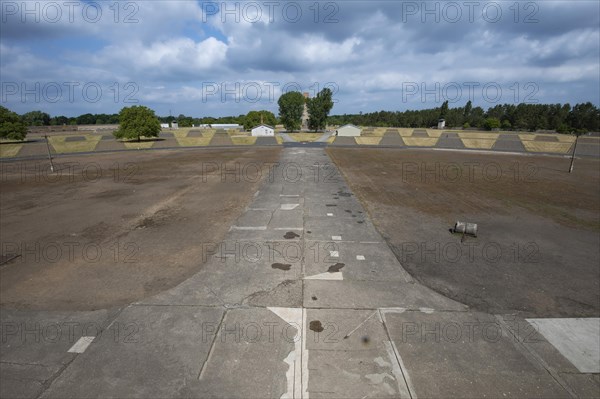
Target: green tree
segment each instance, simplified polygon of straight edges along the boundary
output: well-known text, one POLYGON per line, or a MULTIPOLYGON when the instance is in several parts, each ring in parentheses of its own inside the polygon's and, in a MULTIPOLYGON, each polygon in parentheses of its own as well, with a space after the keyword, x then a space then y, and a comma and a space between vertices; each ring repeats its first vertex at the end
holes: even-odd
POLYGON ((160 123, 153 110, 144 106, 134 106, 130 107, 124 107, 119 114, 119 128, 112 134, 119 139, 135 139, 139 142, 141 137, 158 137, 161 130, 160 123))
POLYGON ((447 99, 441 106, 439 118, 441 119, 445 118, 447 113, 448 113, 449 103, 447 99))
POLYGON ((569 115, 569 123, 575 130, 580 132, 595 131, 600 131, 600 110, 590 102, 582 104, 576 104, 572 109, 569 115))
POLYGON ((328 88, 324 88, 313 98, 307 100, 307 105, 309 116, 309 122, 308 120, 309 129, 316 131, 325 128, 329 113, 333 107, 332 94, 331 90, 328 88))
POLYGON ((12 140, 22 140, 26 137, 27 131, 27 126, 21 119, 19 115, 0 105, 0 138, 6 138, 12 140))
POLYGON ((304 96, 299 92, 295 91, 283 94, 278 101, 280 119, 286 130, 290 131, 299 130, 305 102, 304 96))
POLYGON ((484 127, 488 130, 490 130, 499 128, 501 125, 500 121, 496 118, 488 118, 485 120, 484 127))
POLYGON ((468 120, 472 110, 472 103, 470 99, 466 104, 464 110, 463 117, 464 115, 465 120, 468 120))
POLYGON ((77 117, 77 124, 80 125, 91 125, 96 124, 96 116, 91 114, 92 113, 86 113, 88 114, 84 114, 77 117))
POLYGON ((271 112, 264 110, 259 111, 251 111, 245 116, 244 121, 244 129, 247 130, 251 129, 255 127, 262 123, 275 127, 276 123, 276 119, 275 115, 271 112))
POLYGON ((50 125, 50 115, 44 112, 37 110, 38 111, 33 111, 25 113, 21 117, 22 121, 28 126, 46 126, 50 125))

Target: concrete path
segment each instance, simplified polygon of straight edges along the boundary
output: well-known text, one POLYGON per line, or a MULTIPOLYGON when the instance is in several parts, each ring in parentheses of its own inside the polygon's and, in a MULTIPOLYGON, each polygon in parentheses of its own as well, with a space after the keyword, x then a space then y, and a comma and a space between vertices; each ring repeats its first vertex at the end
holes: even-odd
POLYGON ((294 143, 297 141, 295 140, 288 135, 290 134, 284 133, 278 133, 278 135, 282 138, 284 143, 288 142, 293 143, 294 143))
POLYGON ((327 142, 330 137, 335 133, 331 132, 326 132, 320 137, 315 141, 318 142, 327 142))
POLYGON ((74 314, 18 311, 2 312, 1 396, 59 398, 114 397, 165 398, 170 397, 219 398, 290 398, 543 397, 575 397, 597 392, 599 384, 598 374, 589 373, 595 358, 587 359, 583 373, 544 336, 558 336, 545 332, 553 326, 546 324, 543 336, 527 321, 475 312, 418 284, 405 272, 323 149, 313 148, 286 148, 278 166, 274 168, 246 211, 236 221, 223 242, 212 242, 210 237, 197 237, 207 263, 203 270, 175 288, 122 309, 74 314), (65 325, 66 320, 77 324, 71 335, 64 326, 59 340, 53 339, 53 324, 65 325))

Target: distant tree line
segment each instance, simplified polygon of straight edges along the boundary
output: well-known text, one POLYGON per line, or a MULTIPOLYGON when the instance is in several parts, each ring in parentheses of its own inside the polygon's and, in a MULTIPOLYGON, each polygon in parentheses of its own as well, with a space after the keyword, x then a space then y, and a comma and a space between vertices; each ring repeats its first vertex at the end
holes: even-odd
MULTIPOLYGON (((363 126, 386 127, 407 127, 412 128, 436 126, 440 118, 444 118, 448 127, 534 131, 539 130, 552 130, 562 133, 583 133, 591 131, 600 132, 600 109, 590 102, 577 104, 573 107, 569 104, 510 104, 496 105, 485 111, 481 106, 473 107, 471 101, 467 102, 464 107, 450 108, 447 101, 440 107, 421 110, 389 111, 328 116, 332 105, 330 92, 324 91, 306 104, 312 113, 309 120, 309 127, 314 130, 325 128, 325 124, 340 125, 350 123, 363 126)), ((250 129, 262 122, 269 125, 283 123, 289 131, 299 129, 300 118, 305 99, 301 94, 293 92, 280 97, 280 118, 268 111, 251 111, 246 115, 220 117, 216 118, 210 117, 196 118, 184 115, 156 117, 160 123, 167 123, 176 120, 180 127, 189 127, 204 124, 241 124, 246 129, 250 129)), ((19 115, 0 105, 0 138, 12 138, 23 137, 28 126, 94 125, 111 124, 120 124, 119 114, 94 114, 88 113, 75 117, 53 116, 38 110, 19 115)))
POLYGON ((486 111, 480 107, 473 107, 470 101, 463 107, 449 108, 446 101, 441 107, 421 110, 393 111, 383 111, 367 113, 336 115, 330 116, 328 120, 329 124, 340 125, 351 123, 356 125, 380 127, 408 127, 412 128, 436 126, 440 118, 444 118, 448 127, 455 127, 491 129, 534 131, 539 130, 554 130, 560 133, 600 131, 600 109, 589 102, 576 105, 572 107, 568 104, 504 104, 491 107, 486 111))

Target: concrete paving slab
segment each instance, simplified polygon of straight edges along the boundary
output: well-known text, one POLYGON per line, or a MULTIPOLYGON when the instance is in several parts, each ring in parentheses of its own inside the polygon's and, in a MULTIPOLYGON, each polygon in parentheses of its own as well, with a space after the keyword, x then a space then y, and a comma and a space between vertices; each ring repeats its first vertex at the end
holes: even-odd
POLYGON ((335 281, 304 280, 304 306, 308 308, 328 308, 361 309, 394 308, 451 310, 460 311, 466 310, 465 306, 440 295, 433 291, 416 283, 406 283, 399 281, 355 281, 351 280, 335 281))
POLYGON ((302 247, 298 241, 293 242, 283 241, 277 242, 249 241, 227 241, 219 244, 211 243, 206 245, 205 253, 211 256, 203 270, 173 289, 141 301, 142 304, 222 306, 230 307, 245 304, 255 306, 278 306, 289 307, 300 306, 302 299, 302 287, 300 282, 302 247))
MULTIPOLYGON (((15 156, 23 157, 47 155, 47 147, 45 141, 38 142, 28 142, 24 144, 20 150, 15 156)), ((51 151, 53 154, 55 153, 51 146, 51 151)))
POLYGON ((285 230, 264 229, 262 230, 253 230, 233 229, 228 234, 228 240, 233 241, 271 242, 276 241, 299 242, 303 239, 304 231, 295 229, 285 230))
POLYGON ((443 133, 440 137, 438 141, 437 140, 436 148, 462 149, 466 148, 463 143, 461 139, 457 137, 450 137, 445 133, 443 133))
POLYGON ((385 313, 385 322, 390 335, 394 342, 418 397, 436 398, 459 397, 539 397, 550 398, 569 397, 568 392, 539 364, 532 361, 514 341, 514 337, 504 331, 493 316, 480 313, 460 312, 403 312, 403 313, 385 313))
POLYGON ((43 395, 44 398, 126 397, 130 398, 169 397, 177 396, 188 380, 194 380, 198 378, 202 365, 208 357, 215 333, 222 319, 224 309, 174 306, 130 306, 121 313, 102 336, 97 338, 85 353, 78 356, 43 395), (143 376, 143 383, 135 383, 143 376))
POLYGON ((306 324, 308 328, 306 342, 309 372, 308 383, 308 393, 311 397, 325 398, 408 397, 408 390, 385 331, 377 311, 327 309, 307 310, 306 324))
POLYGON ((403 147, 405 146, 404 142, 401 137, 397 131, 389 131, 384 134, 384 135, 382 139, 379 143, 380 146, 388 146, 403 147))
POLYGON ((527 319, 528 322, 536 327, 541 334, 553 345, 582 373, 600 373, 600 318, 552 318, 550 319, 527 319))
POLYGON ((0 313, 0 397, 7 398, 17 397, 26 398, 37 398, 60 372, 66 366, 77 356, 73 353, 68 353, 69 349, 84 335, 99 335, 107 325, 114 312, 104 310, 93 312, 61 312, 3 309, 0 313))
POLYGON ((600 157, 600 145, 596 143, 578 143, 576 150, 576 155, 581 156, 587 156, 600 157))
POLYGON ((337 145, 349 146, 353 146, 357 145, 355 140, 354 137, 341 137, 337 136, 332 144, 332 145, 336 146, 337 145))
POLYGON ((299 204, 286 204, 281 205, 280 209, 274 211, 268 225, 268 229, 291 231, 303 230, 303 209, 299 208, 299 204))
POLYGON ((257 210, 253 210, 249 209, 237 219, 231 229, 256 228, 261 228, 265 229, 271 219, 273 212, 269 211, 257 210))
POLYGON ((162 137, 154 140, 152 147, 153 148, 168 148, 179 147, 179 145, 177 141, 173 138, 162 138, 162 137))
POLYGON ((307 216, 313 218, 323 218, 329 213, 333 213, 336 218, 349 218, 356 219, 356 222, 362 220, 364 221, 366 216, 363 208, 360 204, 356 202, 344 204, 340 204, 339 201, 331 200, 324 201, 307 201, 305 207, 307 216))
POLYGON ((513 335, 515 339, 528 349, 532 353, 542 362, 549 366, 556 374, 565 373, 570 374, 579 372, 575 366, 566 358, 561 354, 557 348, 553 345, 540 333, 538 327, 524 319, 517 318, 513 315, 497 315, 496 317, 505 329, 513 335))
POLYGON ((561 373, 559 378, 563 379, 579 398, 596 398, 600 397, 600 374, 583 374, 561 373))
POLYGON ((342 265, 339 271, 343 273, 344 280, 394 281, 411 282, 412 278, 401 266, 394 255, 385 243, 358 243, 354 242, 312 241, 307 240, 304 249, 304 270, 306 276, 329 272, 329 269, 338 264, 342 265), (335 250, 339 252, 339 258, 330 258, 329 250, 335 250))
POLYGON ((198 383, 190 386, 190 392, 196 397, 243 398, 253 397, 270 398, 279 398, 288 393, 288 378, 291 378, 293 388, 294 374, 288 375, 289 366, 285 361, 289 355, 294 353, 295 343, 298 326, 291 325, 268 309, 253 309, 229 309, 220 325, 211 350, 211 360, 202 369, 198 383))
POLYGON ((492 150, 502 151, 517 152, 526 152, 525 148, 517 135, 507 134, 500 134, 497 139, 495 143, 492 147, 492 150))
POLYGON ((67 136, 69 137, 65 137, 65 142, 78 142, 85 141, 87 140, 85 136, 67 136))
MULTIPOLYGON (((18 374, 19 379, 2 375, 0 386, 0 397, 5 398, 18 398, 31 399, 39 397, 45 388, 44 383, 36 380, 22 379, 20 376, 29 372, 27 368, 22 368, 18 374)), ((4 374, 6 369, 0 369, 0 373, 4 374)))
POLYGON ((209 146, 233 146, 233 143, 230 137, 227 133, 221 133, 217 131, 209 143, 209 146))
POLYGON ((275 137, 257 137, 257 139, 255 143, 255 145, 278 145, 278 143, 275 137))
POLYGON ((330 219, 307 217, 305 221, 305 231, 312 231, 310 239, 317 241, 331 241, 331 237, 335 235, 341 235, 344 241, 369 242, 381 242, 382 238, 369 220, 365 219, 363 223, 358 223, 352 218, 336 218, 330 219))
POLYGON ((88 312, 44 311, 34 311, 3 309, 0 315, 0 321, 2 328, 2 339, 0 343, 0 362, 19 364, 29 364, 44 365, 50 367, 67 364, 73 359, 74 355, 67 352, 80 337, 100 334, 115 311, 103 310, 88 312))
POLYGON ((126 148, 123 142, 122 142, 115 140, 108 140, 104 141, 100 140, 95 148, 95 151, 106 151, 125 150, 126 148))

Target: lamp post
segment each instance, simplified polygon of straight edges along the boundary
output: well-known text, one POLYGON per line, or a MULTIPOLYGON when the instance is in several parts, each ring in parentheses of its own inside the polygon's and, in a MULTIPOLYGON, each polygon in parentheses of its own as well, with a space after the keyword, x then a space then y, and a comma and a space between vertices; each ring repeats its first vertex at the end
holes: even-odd
POLYGON ((44 136, 46 141, 47 147, 48 157, 49 159, 51 172, 55 173, 54 172, 54 170, 52 158, 47 134, 45 135, 44 136))
POLYGON ((571 157, 570 167, 569 169, 569 173, 573 173, 572 172, 574 165, 575 154, 578 140, 579 134, 580 133, 575 133, 576 137, 571 157))

